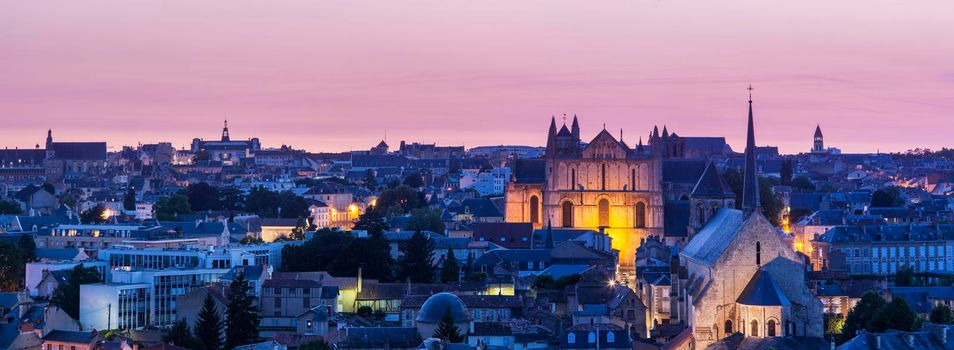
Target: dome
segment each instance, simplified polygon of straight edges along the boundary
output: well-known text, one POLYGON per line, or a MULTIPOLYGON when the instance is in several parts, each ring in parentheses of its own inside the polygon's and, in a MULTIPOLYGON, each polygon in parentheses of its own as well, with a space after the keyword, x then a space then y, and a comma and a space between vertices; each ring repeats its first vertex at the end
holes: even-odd
POLYGON ((435 324, 440 323, 448 309, 455 323, 468 323, 468 317, 465 305, 459 297, 451 293, 443 292, 432 295, 426 300, 418 313, 416 321, 422 323, 431 323, 435 324))

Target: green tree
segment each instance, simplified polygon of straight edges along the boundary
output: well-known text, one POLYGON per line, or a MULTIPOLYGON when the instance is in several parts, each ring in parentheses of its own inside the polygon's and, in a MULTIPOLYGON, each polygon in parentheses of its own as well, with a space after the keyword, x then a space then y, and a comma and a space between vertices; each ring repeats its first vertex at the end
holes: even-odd
POLYGON ((75 195, 70 193, 64 193, 60 196, 59 201, 59 203, 68 207, 69 208, 73 208, 76 206, 77 200, 75 195))
POLYGON ((390 214, 395 215, 405 214, 414 209, 424 207, 426 204, 424 194, 406 185, 399 185, 397 187, 383 191, 378 198, 375 208, 382 216, 390 214))
POLYGON ((815 186, 810 179, 804 176, 795 177, 791 182, 791 183, 794 192, 810 192, 815 191, 815 186))
POLYGON ((374 171, 371 169, 367 169, 365 172, 364 180, 364 184, 367 189, 371 191, 375 191, 377 189, 378 185, 376 177, 374 171))
POLYGON ((205 182, 199 182, 197 183, 191 184, 182 190, 180 194, 185 195, 188 199, 191 210, 196 212, 200 211, 217 210, 221 209, 220 194, 219 190, 215 187, 205 182))
POLYGON ((786 159, 782 161, 780 172, 780 183, 783 185, 790 185, 792 181, 793 175, 794 174, 793 163, 791 159, 786 159))
POLYGON ((443 265, 441 269, 441 282, 447 283, 454 282, 458 282, 460 279, 460 267, 458 262, 454 254, 453 249, 448 249, 448 253, 445 258, 443 265))
POLYGON ((202 307, 197 317, 194 330, 194 335, 202 345, 201 348, 204 350, 218 350, 222 348, 223 342, 222 336, 224 324, 221 319, 214 301, 211 294, 207 294, 202 307))
POLYGON ((372 307, 367 305, 363 305, 357 308, 357 314, 362 317, 368 317, 372 315, 374 311, 372 307))
POLYGON ((290 236, 291 240, 305 240, 305 233, 308 228, 308 223, 303 217, 299 217, 296 223, 296 225, 293 229, 290 236))
POLYGON ((226 349, 232 349, 238 346, 257 342, 259 332, 258 327, 260 319, 259 309, 254 297, 251 292, 251 288, 243 274, 238 274, 235 279, 231 282, 228 297, 226 324, 226 349))
POLYGON ((261 187, 255 187, 250 192, 246 200, 245 209, 262 217, 296 218, 308 216, 308 205, 304 198, 298 196, 290 191, 278 192, 273 192, 261 187))
POLYGON ((136 209, 136 192, 134 186, 129 186, 123 198, 123 209, 129 211, 136 209))
POLYGON ((355 223, 354 230, 364 230, 368 232, 369 236, 381 236, 388 228, 388 226, 384 219, 383 215, 376 210, 374 210, 374 207, 371 207, 361 215, 355 223))
POLYGON ((24 262, 33 262, 37 260, 36 251, 36 245, 33 235, 24 233, 19 237, 18 242, 18 246, 23 256, 24 262))
POLYGON ((434 249, 433 242, 421 232, 417 231, 406 242, 402 242, 399 247, 403 255, 398 259, 399 273, 399 277, 402 281, 408 278, 415 283, 432 283, 435 276, 435 269, 433 265, 434 255, 434 249))
POLYGON ((66 283, 62 283, 55 289, 51 299, 52 304, 58 306, 74 319, 79 319, 80 286, 84 284, 100 283, 102 278, 98 270, 94 267, 86 267, 81 264, 74 267, 69 274, 69 279, 66 283))
POLYGON ((414 172, 407 175, 404 179, 403 184, 409 187, 417 189, 423 187, 424 183, 421 174, 417 172, 414 172))
POLYGON ((4 241, 0 241, 0 291, 13 292, 20 290, 23 282, 25 271, 25 267, 23 259, 23 253, 18 246, 10 242, 4 241))
POLYGON ((80 214, 80 220, 82 223, 89 224, 102 223, 108 221, 108 216, 106 215, 107 209, 104 205, 100 204, 85 211, 80 214))
POLYGON ((825 334, 828 336, 841 334, 845 323, 845 318, 842 314, 829 313, 825 313, 824 318, 825 334))
POLYGON ((929 315, 929 322, 936 324, 950 324, 954 323, 954 316, 950 307, 945 304, 939 304, 932 309, 929 315))
POLYGON ((872 195, 871 207, 900 207, 904 205, 905 202, 901 195, 899 187, 888 187, 875 191, 872 195))
POLYGON ((185 348, 192 349, 200 349, 201 344, 197 338, 193 335, 187 322, 185 319, 181 319, 176 322, 173 325, 163 336, 163 342, 185 348))
POLYGON ((895 275, 895 285, 899 287, 903 287, 914 286, 917 284, 914 275, 914 271, 912 267, 907 265, 902 265, 904 266, 899 267, 895 275))
POLYGON ((445 226, 441 219, 440 212, 426 208, 419 208, 411 211, 411 214, 407 222, 405 229, 409 231, 429 231, 441 234, 444 234, 445 226))
POLYGON ((21 208, 19 204, 13 201, 5 200, 0 200, 0 215, 17 214, 21 214, 22 212, 21 208))
POLYGON ((781 215, 784 208, 784 202, 781 197, 772 190, 772 187, 776 184, 774 179, 760 177, 759 181, 760 203, 763 215, 775 226, 779 226, 781 221, 781 215))
POLYGON ((868 330, 872 332, 884 332, 889 330, 893 330, 909 332, 914 330, 915 325, 917 322, 917 316, 904 298, 893 298, 892 301, 882 306, 871 321, 868 330))
POLYGON ((459 329, 454 323, 450 310, 447 309, 436 329, 432 337, 440 339, 449 343, 463 343, 464 338, 459 329))
POLYGON ((868 330, 873 328, 871 324, 876 315, 879 311, 886 303, 884 299, 875 292, 869 291, 862 295, 862 298, 848 314, 845 320, 842 332, 838 338, 838 343, 843 343, 855 337, 857 332, 863 330, 868 330))
POLYGON ((244 210, 246 198, 243 192, 234 188, 226 188, 219 190, 218 195, 219 207, 222 209, 232 211, 239 211, 244 210))
POLYGON ((181 194, 172 194, 172 195, 159 198, 156 203, 154 209, 157 219, 161 221, 174 221, 179 214, 187 214, 192 213, 191 207, 188 201, 188 197, 181 194))

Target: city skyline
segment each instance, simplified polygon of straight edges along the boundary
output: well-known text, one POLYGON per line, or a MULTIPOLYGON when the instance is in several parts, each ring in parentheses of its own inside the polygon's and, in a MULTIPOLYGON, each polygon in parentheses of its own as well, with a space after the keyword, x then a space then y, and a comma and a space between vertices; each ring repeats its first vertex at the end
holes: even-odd
POLYGON ((656 124, 686 136, 724 136, 737 152, 744 145, 744 130, 734 122, 745 116, 746 85, 754 84, 761 145, 778 145, 783 153, 808 152, 816 123, 821 125, 829 145, 851 153, 949 147, 945 130, 954 127, 951 99, 954 83, 954 44, 943 35, 951 30, 944 17, 954 5, 942 2, 920 8, 891 3, 852 1, 825 5, 826 11, 815 11, 821 3, 759 4, 737 1, 715 4, 625 3, 597 8, 568 2, 554 8, 535 1, 521 4, 362 3, 228 4, 212 1, 198 4, 175 2, 159 4, 89 3, 58 6, 15 2, 2 14, 1 59, 4 79, 0 80, 0 105, 6 124, 0 134, 6 147, 29 148, 41 142, 48 127, 62 140, 105 140, 114 146, 167 141, 181 149, 194 137, 216 138, 223 119, 229 119, 236 138, 260 137, 266 147, 284 144, 314 151, 364 150, 380 141, 387 130, 389 144, 401 140, 467 146, 510 144, 535 145, 552 115, 579 115, 584 135, 594 137, 604 124, 615 135, 623 127, 625 140, 633 145, 656 124), (865 16, 852 16, 863 5, 865 16))

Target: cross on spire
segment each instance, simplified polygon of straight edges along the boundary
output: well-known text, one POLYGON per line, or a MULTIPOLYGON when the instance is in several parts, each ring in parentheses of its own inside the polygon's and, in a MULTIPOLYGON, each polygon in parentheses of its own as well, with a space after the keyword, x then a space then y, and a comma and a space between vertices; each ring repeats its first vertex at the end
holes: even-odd
POLYGON ((752 90, 754 90, 754 89, 750 83, 747 89, 749 92, 749 103, 752 103, 752 90))

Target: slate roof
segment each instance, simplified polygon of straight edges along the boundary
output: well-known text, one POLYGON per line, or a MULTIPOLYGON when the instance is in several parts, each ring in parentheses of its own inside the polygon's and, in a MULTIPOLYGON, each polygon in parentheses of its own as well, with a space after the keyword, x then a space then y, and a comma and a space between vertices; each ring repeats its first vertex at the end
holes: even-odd
POLYGON ((845 226, 841 225, 832 227, 814 241, 832 243, 850 243, 873 242, 908 241, 954 240, 954 225, 950 224, 936 225, 922 225, 895 224, 891 225, 869 226, 845 226))
POLYGON ((755 274, 737 299, 738 303, 746 305, 761 306, 790 306, 791 304, 788 299, 768 273, 760 269, 755 274))
POLYGON ((878 333, 864 333, 860 334, 838 347, 838 350, 887 350, 902 349, 906 350, 911 349, 954 349, 954 342, 948 341, 946 344, 941 342, 936 336, 926 331, 918 332, 900 332, 878 333), (912 341, 912 346, 908 346, 908 341, 912 341))
POLYGON ((16 292, 0 292, 0 307, 8 309, 16 305, 18 301, 16 292))
POLYGON ((73 343, 89 344, 96 337, 92 332, 76 331, 54 330, 43 336, 44 341, 51 341, 73 343))
POLYGON ((474 228, 473 239, 476 241, 490 241, 507 248, 530 248, 530 236, 533 232, 533 227, 531 223, 512 223, 496 222, 494 223, 477 223, 474 228), (506 240, 499 240, 502 236, 506 240))
POLYGON ((692 196, 734 196, 734 194, 719 173, 714 163, 710 161, 695 186, 692 192, 692 196))
POLYGON ((687 245, 681 254, 686 257, 707 265, 711 266, 715 261, 729 245, 745 221, 744 216, 742 211, 734 209, 721 208, 693 238, 687 245))
POLYGON ((416 328, 412 327, 353 327, 345 329, 346 337, 345 341, 350 348, 385 348, 385 344, 389 348, 416 348, 420 345, 422 341, 416 328))
POLYGON ((662 168, 663 182, 680 183, 691 185, 696 184, 705 170, 707 162, 704 160, 671 159, 662 161, 662 168))
POLYGON ((55 153, 55 157, 59 159, 72 160, 105 160, 107 157, 107 146, 106 142, 54 142, 52 146, 55 153))
POLYGON ((546 164, 544 159, 517 159, 514 163, 513 175, 515 178, 515 182, 521 184, 541 184, 545 182, 545 168, 546 164))
POLYGON ((664 202, 664 235, 668 237, 687 237, 690 213, 690 202, 687 200, 669 200, 664 202))
POLYGON ((45 260, 72 260, 79 254, 80 250, 77 248, 36 248, 36 255, 38 259, 45 260))

